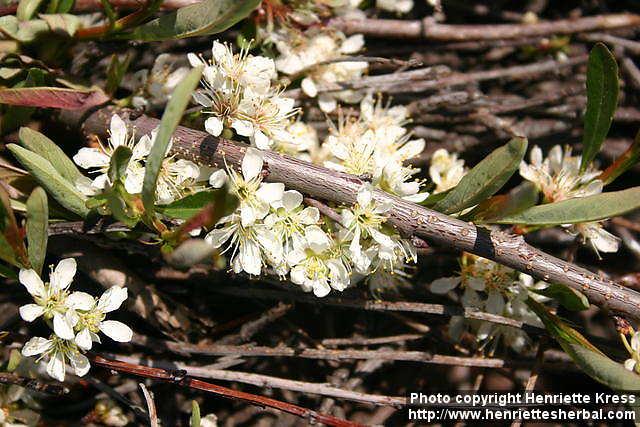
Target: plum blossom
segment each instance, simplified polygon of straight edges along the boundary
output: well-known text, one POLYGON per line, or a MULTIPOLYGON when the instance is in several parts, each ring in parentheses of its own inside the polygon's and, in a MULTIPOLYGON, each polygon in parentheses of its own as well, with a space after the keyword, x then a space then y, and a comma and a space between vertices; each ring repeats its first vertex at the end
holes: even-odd
POLYGON ((76 344, 72 341, 63 339, 54 334, 49 339, 41 337, 33 337, 22 347, 22 355, 26 357, 34 356, 38 356, 38 361, 44 358, 48 358, 46 372, 53 378, 61 382, 64 381, 66 372, 66 364, 69 363, 73 369, 76 375, 82 377, 90 370, 90 364, 88 358, 81 353, 76 344))
MULTIPOLYGON (((525 179, 532 182, 543 195, 543 203, 553 203, 574 198, 591 196, 601 193, 603 189, 603 182, 597 178, 602 173, 590 164, 585 171, 580 171, 581 156, 572 156, 571 148, 567 146, 564 150, 557 144, 550 151, 548 157, 543 160, 541 149, 536 146, 531 150, 530 159, 531 163, 521 162, 520 167, 520 175, 525 179)), ((600 222, 590 222, 571 225, 563 225, 570 233, 581 235, 584 243, 589 242, 596 252, 617 252, 619 245, 619 239, 605 230, 600 222)))
POLYGON ((278 236, 281 238, 285 253, 291 251, 304 236, 305 228, 310 225, 318 224, 320 217, 320 213, 316 207, 304 207, 302 194, 294 190, 284 191, 282 198, 276 201, 271 204, 272 212, 264 220, 264 224, 278 236))
POLYGON ((398 15, 403 14, 410 12, 413 7, 413 0, 376 0, 376 7, 379 9, 398 14, 398 15))
POLYGON ((19 280, 33 298, 35 303, 27 304, 21 307, 19 311, 22 318, 26 321, 31 322, 41 316, 48 321, 52 321, 54 332, 63 339, 73 339, 74 320, 68 313, 69 288, 76 272, 76 263, 74 259, 68 258, 62 260, 51 272, 48 284, 44 282, 33 269, 21 269, 19 273, 19 280))
POLYGON ((101 332, 117 342, 130 342, 133 332, 128 326, 121 322, 112 320, 105 320, 106 314, 113 311, 117 310, 127 298, 127 288, 114 286, 103 293, 101 297, 97 300, 92 296, 83 292, 76 292, 69 297, 69 306, 76 320, 74 328, 77 332, 74 339, 76 345, 83 350, 91 350, 93 342, 100 342, 97 332, 101 332))
POLYGON ((133 96, 132 101, 133 106, 137 108, 142 108, 157 107, 166 104, 171 97, 171 95, 178 83, 185 77, 190 68, 182 66, 175 68, 170 54, 160 54, 155 60, 151 70, 141 70, 134 74, 134 78, 138 87, 137 94, 133 96))
POLYGON ((450 153, 445 149, 438 149, 433 153, 429 170, 429 175, 432 181, 436 186, 434 190, 434 194, 441 193, 455 187, 466 173, 466 169, 464 165, 464 160, 458 158, 457 153, 450 153))
POLYGON ((296 242, 296 247, 287 254, 287 261, 291 268, 290 276, 292 282, 301 286, 304 291, 308 292, 312 291, 318 297, 325 297, 332 289, 342 291, 349 285, 349 270, 340 257, 340 251, 333 239, 317 225, 311 225, 305 228, 304 238, 296 242))
POLYGON ((640 374, 640 332, 635 332, 632 336, 628 350, 630 353, 631 357, 624 362, 624 367, 630 371, 640 374))

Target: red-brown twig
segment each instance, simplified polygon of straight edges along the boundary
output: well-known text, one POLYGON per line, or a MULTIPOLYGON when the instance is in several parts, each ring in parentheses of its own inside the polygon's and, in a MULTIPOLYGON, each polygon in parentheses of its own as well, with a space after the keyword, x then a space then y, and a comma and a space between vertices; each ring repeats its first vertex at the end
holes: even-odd
POLYGON ((182 386, 211 393, 225 398, 238 400, 255 405, 272 408, 298 416, 312 422, 317 422, 336 427, 359 427, 363 424, 337 418, 295 405, 269 398, 231 389, 186 376, 184 370, 173 371, 165 369, 148 367, 115 360, 108 359, 98 355, 90 355, 90 359, 93 364, 112 370, 142 377, 176 384, 182 386))

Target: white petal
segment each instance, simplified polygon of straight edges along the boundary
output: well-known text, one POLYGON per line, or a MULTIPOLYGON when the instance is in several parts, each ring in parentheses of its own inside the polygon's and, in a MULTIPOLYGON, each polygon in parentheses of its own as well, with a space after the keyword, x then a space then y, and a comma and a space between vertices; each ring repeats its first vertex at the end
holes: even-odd
POLYGON ((35 304, 26 304, 28 305, 21 306, 19 310, 20 315, 22 319, 28 322, 31 322, 42 315, 44 311, 43 307, 39 305, 35 304))
POLYGON ((320 214, 318 208, 314 207, 307 207, 299 213, 298 218, 301 223, 305 225, 310 225, 318 223, 320 218, 320 214))
POLYGON ((495 291, 491 291, 488 296, 486 304, 486 308, 489 313, 498 314, 502 314, 505 306, 505 301, 503 296, 499 292, 495 291))
POLYGON ((628 370, 633 372, 636 365, 637 362, 633 359, 628 359, 624 362, 624 367, 628 370))
POLYGON ((317 88, 314 81, 311 78, 307 77, 301 81, 301 88, 304 93, 308 96, 312 98, 316 96, 318 92, 317 88))
POLYGON ((257 276, 261 274, 262 260, 258 245, 253 242, 248 242, 242 245, 241 245, 238 257, 243 270, 248 274, 257 276))
POLYGON ((70 320, 65 316, 61 314, 55 314, 53 318, 53 327, 54 331, 60 338, 69 340, 74 339, 75 335, 73 331, 73 326, 70 320))
POLYGON ((269 137, 262 132, 262 131, 258 129, 254 133, 251 138, 253 142, 257 148, 263 150, 267 150, 269 149, 271 145, 271 141, 269 137))
POLYGON ((310 248, 317 254, 321 253, 329 248, 331 244, 329 237, 321 228, 315 225, 311 225, 305 229, 305 237, 310 248))
POLYGON ((232 121, 232 127, 238 135, 245 136, 249 136, 253 135, 254 131, 253 125, 250 121, 244 120, 237 120, 237 119, 232 121))
POLYGON ((226 172, 222 169, 220 169, 215 171, 210 175, 209 180, 209 184, 214 188, 222 188, 225 184, 227 180, 227 176, 226 172))
POLYGON ((125 124, 123 120, 116 114, 114 114, 111 119, 110 128, 110 140, 113 147, 117 147, 126 143, 127 135, 127 129, 125 124))
POLYGON ((100 298, 98 302, 97 306, 99 310, 105 313, 117 310, 128 297, 128 292, 126 287, 113 286, 103 293, 100 298))
POLYGON ((430 287, 431 292, 438 294, 444 294, 450 291, 456 287, 461 282, 461 278, 458 276, 453 277, 445 277, 434 280, 431 284, 430 287))
POLYGON ((313 282, 313 292, 315 296, 320 298, 324 297, 330 293, 331 288, 326 281, 327 280, 320 280, 313 282))
POLYGON ((65 378, 65 370, 66 370, 65 366, 64 355, 58 351, 54 356, 50 358, 49 362, 47 364, 46 370, 49 375, 53 378, 61 382, 63 382, 65 378))
POLYGON ((276 201, 282 200, 285 188, 283 183, 262 183, 259 188, 256 192, 256 196, 261 200, 269 204, 273 203, 276 201))
POLYGON ((221 247, 231 236, 236 228, 229 227, 225 227, 220 229, 215 229, 210 232, 206 235, 205 240, 214 247, 217 248, 221 247))
POLYGON ((91 309, 95 304, 95 300, 93 296, 89 294, 84 292, 76 291, 69 295, 67 299, 67 307, 77 310, 82 310, 87 311, 91 309))
POLYGON ((52 273, 50 277, 50 284, 52 289, 61 290, 67 289, 71 283, 76 273, 77 265, 75 259, 71 258, 67 258, 60 261, 52 273))
POLYGON ((76 375, 80 377, 86 375, 90 368, 90 364, 88 358, 79 352, 75 352, 68 355, 70 363, 74 370, 76 375))
POLYGON ((640 351, 640 332, 636 332, 632 337, 631 339, 631 343, 630 343, 633 350, 637 351, 636 352, 640 351))
POLYGON ((22 355, 26 357, 38 355, 44 353, 50 349, 52 342, 48 339, 41 337, 33 337, 26 342, 21 351, 22 355))
POLYGON ((223 129, 223 123, 221 119, 220 121, 220 118, 214 116, 207 119, 206 120, 204 124, 205 126, 205 130, 209 133, 214 136, 218 136, 222 133, 223 129))
POLYGON ((22 285, 24 285, 28 292, 33 296, 43 296, 45 292, 44 284, 41 279, 36 272, 32 269, 24 270, 26 269, 21 269, 19 273, 19 280, 22 285))
POLYGON ((104 167, 108 165, 110 161, 110 157, 97 148, 89 148, 85 147, 80 149, 77 154, 73 155, 73 161, 79 166, 84 169, 95 168, 99 168, 104 167))
POLYGON ((319 106, 322 111, 326 113, 330 113, 336 109, 337 107, 337 101, 333 98, 328 95, 324 94, 323 94, 319 96, 318 101, 319 106))
POLYGON ((242 163, 242 171, 244 179, 248 181, 256 177, 261 173, 263 165, 263 158, 261 153, 257 150, 252 148, 248 148, 245 153, 242 163))
POLYGON ((196 54, 192 53, 188 53, 187 56, 187 58, 189 62, 192 67, 196 67, 201 65, 204 63, 203 62, 196 54))
POLYGON ((90 350, 92 347, 92 339, 91 334, 88 328, 85 328, 76 334, 75 338, 75 342, 78 347, 84 350, 90 350))
POLYGON ((128 342, 132 340, 133 331, 128 326, 121 322, 112 320, 108 320, 100 323, 99 330, 115 341, 120 342, 128 342))
POLYGON ((212 106, 212 102, 210 98, 203 93, 199 92, 193 92, 192 96, 195 102, 205 107, 210 107, 212 106))
POLYGON ((342 44, 340 48, 340 52, 344 54, 352 54, 357 52, 363 48, 364 44, 364 38, 362 34, 356 34, 346 39, 342 44))

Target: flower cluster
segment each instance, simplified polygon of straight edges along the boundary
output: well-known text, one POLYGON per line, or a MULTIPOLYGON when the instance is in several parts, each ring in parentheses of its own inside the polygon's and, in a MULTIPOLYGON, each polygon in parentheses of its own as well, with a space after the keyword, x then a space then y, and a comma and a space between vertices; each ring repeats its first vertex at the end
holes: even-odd
POLYGON ((60 381, 64 381, 67 362, 71 364, 77 376, 84 376, 90 368, 89 361, 81 352, 91 349, 93 342, 101 342, 97 333, 101 332, 117 342, 129 342, 132 337, 132 330, 122 322, 111 320, 105 320, 107 313, 117 310, 127 298, 127 288, 111 287, 98 299, 84 292, 70 292, 70 287, 76 272, 76 263, 73 258, 62 259, 49 276, 49 282, 45 283, 33 269, 21 269, 18 279, 32 297, 34 302, 20 307, 20 315, 27 323, 41 317, 54 330, 50 338, 32 337, 24 346, 21 353, 25 356, 33 356, 48 357, 47 372, 50 376, 60 381))
MULTIPOLYGON (((462 288, 463 292, 460 298, 461 303, 465 307, 535 324, 540 324, 539 318, 528 308, 525 302, 531 289, 543 289, 548 285, 544 282, 534 282, 533 277, 486 259, 466 253, 460 259, 460 274, 456 276, 439 278, 431 283, 430 290, 437 294, 446 294, 458 287, 462 288)), ((454 339, 458 339, 467 326, 473 327, 479 341, 493 341, 497 343, 499 337, 503 337, 507 345, 519 352, 523 350, 528 341, 526 333, 521 330, 508 326, 496 325, 486 321, 474 322, 468 322, 461 316, 453 316, 450 323, 449 334, 454 339)))
POLYGON ((275 45, 280 55, 276 59, 275 63, 278 71, 293 78, 302 75, 301 88, 306 95, 313 98, 317 96, 319 106, 323 112, 332 112, 338 107, 338 101, 349 103, 356 103, 363 97, 363 92, 352 90, 341 90, 321 91, 325 85, 328 90, 337 83, 346 82, 360 78, 367 71, 368 63, 361 61, 342 61, 343 56, 357 53, 364 47, 364 40, 361 34, 348 37, 336 30, 312 28, 304 32, 300 32, 287 28, 283 28, 277 31, 270 33, 269 38, 275 45))
POLYGON ((341 117, 337 127, 333 127, 322 145, 326 158, 323 163, 327 167, 357 175, 369 176, 375 187, 413 202, 421 202, 428 196, 428 192, 421 192, 421 181, 412 178, 421 171, 406 164, 407 160, 417 157, 424 149, 426 142, 422 139, 412 139, 404 126, 409 118, 405 107, 397 106, 390 108, 377 101, 369 94, 360 103, 360 113, 357 119, 350 117, 341 117))
POLYGON ((194 100, 203 107, 203 113, 208 116, 205 122, 205 130, 215 136, 221 135, 224 129, 233 129, 237 135, 249 138, 252 144, 260 149, 274 149, 280 144, 286 144, 290 139, 287 129, 297 112, 294 106, 294 100, 283 96, 278 88, 272 85, 277 76, 275 65, 272 59, 261 56, 252 56, 245 49, 235 54, 229 45, 214 41, 212 49, 212 60, 208 61, 192 53, 187 56, 192 66, 204 65, 202 89, 194 93, 194 100))
MULTIPOLYGON (((567 146, 564 150, 557 144, 550 151, 547 158, 543 159, 541 149, 536 146, 531 150, 530 159, 530 165, 523 161, 520 166, 520 175, 525 179, 533 183, 543 195, 543 203, 553 203, 573 198, 590 196, 601 193, 603 188, 603 182, 597 178, 602 173, 590 164, 585 171, 580 171, 581 156, 572 156, 571 148, 567 146)), ((565 226, 572 233, 581 235, 584 242, 589 241, 596 252, 617 252, 619 239, 605 230, 600 222, 589 222, 565 226)))
MULTIPOLYGON (((155 141, 157 130, 152 131, 150 135, 144 135, 136 143, 134 134, 129 132, 124 122, 119 116, 114 114, 111 119, 110 126, 110 135, 106 145, 101 144, 97 147, 85 147, 80 149, 73 159, 77 165, 96 175, 92 180, 82 176, 76 185, 83 194, 91 196, 101 192, 114 183, 109 182, 108 171, 112 156, 117 147, 122 145, 131 149, 132 156, 127 167, 124 179, 124 185, 127 192, 131 194, 137 194, 142 191, 145 169, 145 161, 155 141)), ((157 203, 164 204, 169 203, 184 196, 189 193, 198 189, 197 183, 201 180, 200 175, 200 169, 194 162, 169 156, 165 158, 159 174, 156 192, 157 203)))

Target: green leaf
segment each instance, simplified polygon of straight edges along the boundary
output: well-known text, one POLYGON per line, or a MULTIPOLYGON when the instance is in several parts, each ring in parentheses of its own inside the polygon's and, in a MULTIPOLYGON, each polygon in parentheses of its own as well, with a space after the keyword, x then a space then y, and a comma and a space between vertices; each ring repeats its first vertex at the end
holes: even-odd
POLYGON ((626 190, 598 194, 581 198, 575 198, 553 203, 535 206, 519 213, 506 216, 494 221, 495 223, 508 224, 547 225, 570 224, 602 220, 621 215, 640 208, 640 187, 634 187, 626 190))
POLYGON ((46 255, 48 236, 48 202, 46 193, 41 187, 37 187, 33 191, 27 201, 27 216, 26 231, 28 247, 28 255, 32 268, 41 275, 46 255))
POLYGON ((558 301, 562 306, 572 311, 580 311, 589 308, 590 304, 586 296, 580 292, 567 286, 559 284, 550 284, 547 288, 541 289, 531 289, 529 290, 536 293, 558 301))
POLYGON ((533 183, 526 181, 511 190, 510 192, 504 195, 496 195, 482 202, 467 215, 465 217, 477 223, 487 223, 506 215, 516 214, 535 205, 538 202, 539 192, 533 183))
POLYGON ((74 163, 64 152, 60 147, 44 135, 27 127, 22 127, 19 132, 19 141, 22 146, 37 154, 50 162, 53 167, 68 181, 73 185, 82 175, 74 163))
POLYGON ((207 205, 216 201, 219 197, 219 192, 226 191, 223 189, 219 190, 207 190, 198 192, 190 195, 166 205, 159 205, 155 207, 157 211, 170 218, 187 220, 198 213, 207 205))
POLYGON ((123 145, 119 145, 113 153, 111 157, 108 172, 108 176, 111 183, 115 183, 117 181, 122 181, 124 178, 130 160, 132 156, 132 150, 128 147, 123 145))
POLYGON ((634 141, 627 150, 610 165, 598 178, 603 181, 604 185, 608 185, 633 166, 640 160, 640 130, 636 134, 634 141))
POLYGON ((436 203, 433 209, 448 214, 458 212, 466 208, 477 204, 485 200, 500 190, 517 169, 526 152, 527 140, 523 138, 514 138, 503 146, 495 150, 472 169, 463 177, 456 187, 451 190, 446 197, 436 203))
POLYGON ((616 391, 640 391, 640 376, 625 369, 624 366, 612 360, 595 347, 578 332, 564 323, 556 316, 548 312, 544 306, 529 298, 526 303, 538 316, 543 322, 547 330, 570 357, 584 372, 592 378, 616 391))
POLYGON ((618 67, 614 57, 604 44, 598 42, 590 52, 587 71, 587 106, 584 118, 583 149, 581 165, 581 171, 585 170, 597 154, 609 131, 618 101, 619 84, 618 77, 618 67))
POLYGON ((14 144, 10 144, 6 146, 12 153, 40 184, 62 206, 72 212, 84 218, 90 212, 85 205, 85 196, 83 195, 55 169, 49 161, 33 152, 14 144))
POLYGON ((201 425, 201 417, 199 405, 197 401, 193 400, 192 403, 192 412, 190 418, 190 427, 200 427, 201 425))
POLYGON ((428 196, 425 200, 419 203, 420 205, 428 207, 431 207, 445 198, 453 189, 454 188, 452 188, 445 191, 438 193, 433 193, 428 196))
POLYGON ((22 43, 29 43, 34 41, 39 36, 50 31, 49 25, 43 20, 37 19, 21 22, 14 15, 0 16, 0 32, 1 32, 8 37, 22 43))
POLYGON ((194 90, 198 84, 203 70, 202 65, 191 70, 175 88, 163 114, 156 138, 148 156, 145 167, 145 173, 142 192, 142 200, 146 211, 149 213, 153 212, 156 195, 157 180, 171 140, 172 135, 180 122, 194 90))
MULTIPOLYGON (((14 270, 10 267, 3 264, 0 264, 0 277, 9 278, 7 279, 17 280, 18 276, 14 270)), ((2 258, 1 254, 0 256, 0 260, 2 258)))
POLYGON ((136 28, 133 32, 124 35, 125 38, 146 41, 158 41, 208 35, 222 32, 246 17, 260 4, 261 0, 205 0, 201 2, 189 5, 164 15, 136 28))
POLYGON ((44 0, 20 0, 19 4, 17 9, 16 16, 20 21, 27 21, 31 19, 34 15, 37 10, 40 6, 44 0))

